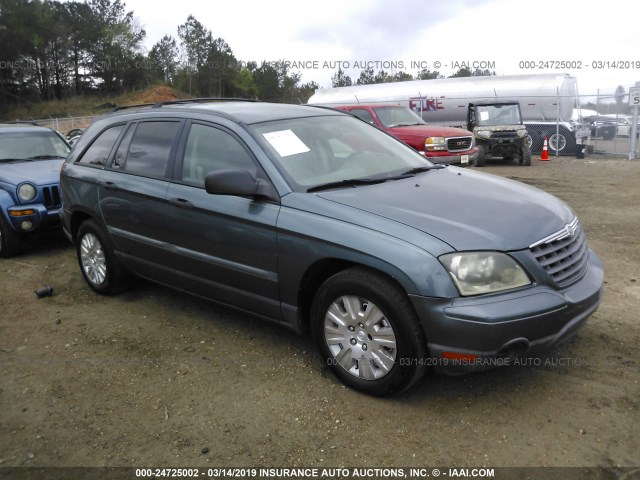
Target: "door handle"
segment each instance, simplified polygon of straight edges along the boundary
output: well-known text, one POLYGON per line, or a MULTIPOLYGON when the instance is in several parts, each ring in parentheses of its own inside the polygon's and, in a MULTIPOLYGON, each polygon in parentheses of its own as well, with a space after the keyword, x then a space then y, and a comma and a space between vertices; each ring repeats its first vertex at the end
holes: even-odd
POLYGON ((111 190, 116 191, 121 189, 114 183, 110 181, 105 181, 101 183, 101 185, 102 187, 108 190, 111 190))
POLYGON ((194 207, 193 203, 185 199, 181 198, 180 198, 169 199, 169 203, 180 208, 187 209, 191 209, 194 207))

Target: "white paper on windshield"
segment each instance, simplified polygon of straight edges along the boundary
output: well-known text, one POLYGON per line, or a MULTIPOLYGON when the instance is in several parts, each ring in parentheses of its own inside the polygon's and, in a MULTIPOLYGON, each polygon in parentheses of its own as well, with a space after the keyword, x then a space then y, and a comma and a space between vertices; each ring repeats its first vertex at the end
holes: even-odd
POLYGON ((489 112, 487 111, 481 111, 480 114, 480 120, 483 121, 487 121, 489 118, 489 112))
POLYGON ((275 131, 262 134, 265 138, 277 152, 282 157, 309 152, 310 150, 291 130, 275 131))

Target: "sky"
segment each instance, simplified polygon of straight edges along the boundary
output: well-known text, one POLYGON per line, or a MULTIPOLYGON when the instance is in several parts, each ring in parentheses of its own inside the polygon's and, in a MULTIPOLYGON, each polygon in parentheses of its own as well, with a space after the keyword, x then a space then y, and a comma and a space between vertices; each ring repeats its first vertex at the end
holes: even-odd
POLYGON ((177 28, 191 14, 217 37, 223 38, 228 43, 237 59, 243 62, 290 61, 291 71, 301 73, 301 83, 316 81, 322 88, 331 87, 331 78, 340 65, 355 81, 364 67, 372 66, 376 72, 381 68, 392 73, 401 70, 415 75, 423 66, 449 76, 463 66, 491 69, 499 76, 535 73, 569 73, 577 78, 579 94, 612 94, 620 84, 626 91, 640 79, 640 4, 632 0, 612 0, 597 3, 569 0, 538 0, 534 2, 511 0, 324 0, 320 2, 235 0, 230 2, 181 0, 165 4, 152 0, 123 0, 147 34, 145 45, 148 50, 167 33, 177 39, 177 28))

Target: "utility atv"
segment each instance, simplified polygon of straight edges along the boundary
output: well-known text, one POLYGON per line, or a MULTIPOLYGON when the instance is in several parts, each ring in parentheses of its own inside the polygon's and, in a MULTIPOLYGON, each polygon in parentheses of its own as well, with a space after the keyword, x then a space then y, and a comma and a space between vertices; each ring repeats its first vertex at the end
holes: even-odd
POLYGON ((478 102, 469 104, 467 118, 467 129, 473 132, 476 145, 479 151, 475 162, 475 166, 483 166, 486 160, 498 155, 506 160, 512 160, 517 157, 521 165, 531 166, 531 145, 527 130, 522 121, 519 102, 515 101, 502 102, 478 102))

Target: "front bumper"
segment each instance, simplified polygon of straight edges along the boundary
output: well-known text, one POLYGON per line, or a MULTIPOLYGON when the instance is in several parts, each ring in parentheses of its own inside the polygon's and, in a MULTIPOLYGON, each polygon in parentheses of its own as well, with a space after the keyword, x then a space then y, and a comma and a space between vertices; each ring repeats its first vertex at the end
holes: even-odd
POLYGON ((462 166, 474 164, 478 154, 478 149, 474 147, 472 150, 454 153, 444 152, 419 152, 422 154, 431 162, 437 164, 445 164, 462 166), (466 156, 467 162, 462 163, 463 156, 466 156))
POLYGON ((449 374, 460 374, 510 364, 509 360, 552 347, 573 336, 599 306, 602 294, 603 276, 603 266, 598 257, 591 250, 587 271, 579 281, 564 289, 558 290, 540 284, 501 294, 451 299, 438 299, 416 296, 410 297, 422 323, 427 340, 430 358, 426 361, 439 372, 449 374))
POLYGON ((20 234, 25 235, 40 233, 59 228, 61 225, 60 214, 61 208, 47 209, 43 204, 30 204, 11 207, 7 208, 7 217, 13 229, 20 234))

